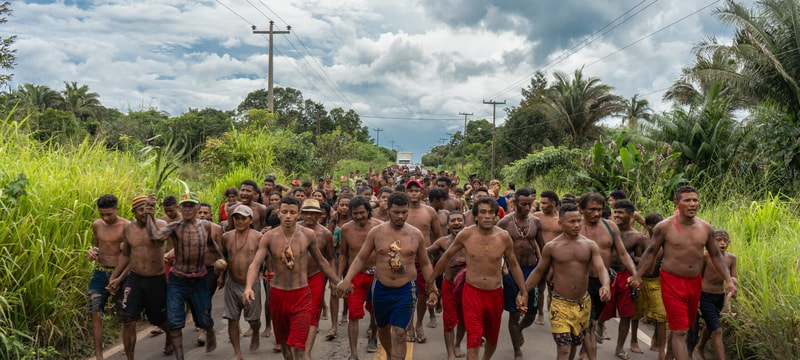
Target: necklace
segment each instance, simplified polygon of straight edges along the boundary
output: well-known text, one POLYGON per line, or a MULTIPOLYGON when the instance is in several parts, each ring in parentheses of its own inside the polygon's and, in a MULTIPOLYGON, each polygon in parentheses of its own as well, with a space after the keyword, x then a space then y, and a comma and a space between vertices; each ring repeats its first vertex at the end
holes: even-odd
POLYGON ((295 229, 291 236, 291 238, 287 238, 283 230, 281 228, 281 233, 285 241, 284 249, 281 255, 281 259, 286 265, 288 269, 293 269, 294 264, 293 250, 292 252, 291 244, 298 229, 296 226, 295 229))
MULTIPOLYGON (((246 234, 245 238, 241 245, 240 244, 237 248, 234 244, 236 252, 240 251, 245 245, 249 241, 247 241, 249 236, 248 235, 250 234, 246 234)), ((237 243, 238 243, 238 231, 234 233, 234 242, 237 243)))
POLYGON ((597 241, 596 238, 597 229, 598 225, 596 225, 593 227, 591 236, 590 237, 589 231, 589 227, 587 224, 583 224, 582 229, 580 230, 586 229, 585 234, 586 237, 594 241, 597 241))
POLYGON ((527 215, 526 218, 528 226, 529 227, 522 229, 525 231, 520 231, 520 226, 518 225, 516 217, 512 218, 515 229, 518 235, 519 236, 523 238, 527 238, 530 233, 530 231, 532 228, 530 215, 527 215))

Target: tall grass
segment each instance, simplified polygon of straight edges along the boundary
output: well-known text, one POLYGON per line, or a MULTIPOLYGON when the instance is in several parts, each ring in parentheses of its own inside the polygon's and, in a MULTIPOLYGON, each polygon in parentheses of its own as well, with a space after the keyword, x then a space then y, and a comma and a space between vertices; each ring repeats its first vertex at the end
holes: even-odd
POLYGON ((21 343, 31 349, 54 347, 61 351, 60 358, 75 357, 92 348, 85 341, 92 339, 87 327, 86 304, 86 293, 92 266, 84 257, 85 250, 93 243, 90 224, 97 217, 94 201, 100 195, 111 192, 120 198, 121 216, 130 218, 130 213, 126 204, 132 196, 140 194, 148 172, 131 154, 109 152, 102 146, 85 141, 70 147, 32 142, 27 135, 19 132, 16 124, 6 119, 0 126, 0 187, 5 187, 20 174, 25 174, 29 182, 24 195, 13 201, 7 199, 0 204, 0 329, 0 337, 11 338, 10 342, 0 343, 0 358, 21 358, 21 343))

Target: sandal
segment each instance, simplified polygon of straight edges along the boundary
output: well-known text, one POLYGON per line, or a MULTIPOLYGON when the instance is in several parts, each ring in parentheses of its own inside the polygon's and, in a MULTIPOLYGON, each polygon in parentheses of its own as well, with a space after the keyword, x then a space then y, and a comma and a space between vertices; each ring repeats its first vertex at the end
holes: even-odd
POLYGON ((628 360, 630 359, 629 355, 625 352, 624 351, 615 354, 616 357, 622 360, 628 360))
POLYGON ((411 331, 407 331, 407 333, 406 338, 407 342, 412 342, 410 343, 416 342, 416 336, 415 332, 411 331))
POLYGON ((427 340, 427 338, 422 328, 418 328, 416 332, 417 338, 418 339, 416 339, 418 343, 425 343, 427 340))
POLYGON ((172 355, 174 352, 174 345, 172 344, 168 344, 162 351, 163 355, 167 356, 168 355, 172 355))
POLYGON ((325 336, 327 341, 331 341, 337 338, 338 334, 336 329, 334 327, 327 332, 326 336, 325 336))

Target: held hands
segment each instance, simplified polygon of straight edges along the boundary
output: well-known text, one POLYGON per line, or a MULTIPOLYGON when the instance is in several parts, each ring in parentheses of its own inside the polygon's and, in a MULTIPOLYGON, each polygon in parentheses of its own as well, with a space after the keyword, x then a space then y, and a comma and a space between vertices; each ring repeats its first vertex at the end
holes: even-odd
POLYGON ((122 278, 123 277, 119 276, 115 278, 109 281, 109 282, 105 289, 111 293, 113 295, 115 294, 117 290, 122 279, 122 278))
POLYGON ((437 305, 439 295, 435 288, 433 291, 428 290, 428 299, 426 303, 429 308, 433 308, 437 305))
POLYGON ((344 297, 351 293, 352 293, 353 289, 351 282, 343 280, 342 280, 336 285, 336 290, 334 294, 338 297, 344 297))
POLYGON ((630 276, 627 281, 627 286, 634 289, 639 290, 640 290, 641 281, 641 277, 638 275, 634 276, 630 276))
POLYGON ((526 291, 520 291, 517 296, 516 300, 517 308, 518 308, 520 312, 524 313, 528 311, 528 305, 527 307, 528 299, 528 295, 526 291))
POLYGON ((603 286, 599 289, 599 293, 601 301, 605 302, 610 301, 610 290, 608 286, 603 286))
POLYGON ((731 281, 726 283, 726 293, 729 298, 735 298, 737 295, 738 291, 736 287, 736 283, 735 281, 731 281))

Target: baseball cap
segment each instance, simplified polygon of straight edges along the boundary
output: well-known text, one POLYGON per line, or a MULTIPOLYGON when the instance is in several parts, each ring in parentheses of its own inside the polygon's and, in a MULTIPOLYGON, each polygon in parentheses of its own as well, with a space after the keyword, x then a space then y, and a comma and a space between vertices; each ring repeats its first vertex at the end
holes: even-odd
POLYGON ((300 181, 296 179, 291 182, 292 187, 293 186, 300 186, 300 181))
POLYGON ((252 218, 253 214, 252 210, 249 206, 245 205, 240 205, 235 208, 235 209, 231 215, 232 216, 238 214, 243 216, 252 218))
POLYGON ((193 193, 186 193, 180 196, 179 206, 180 205, 186 203, 188 203, 199 204, 200 202, 199 196, 195 193, 191 192, 193 193))
POLYGON ((422 183, 418 180, 416 179, 412 179, 407 182, 405 186, 407 190, 411 184, 416 184, 414 185, 418 186, 421 190, 423 187, 422 183))
POLYGON ((318 201, 314 199, 306 199, 303 203, 301 208, 301 212, 314 212, 323 213, 323 212, 318 201))

